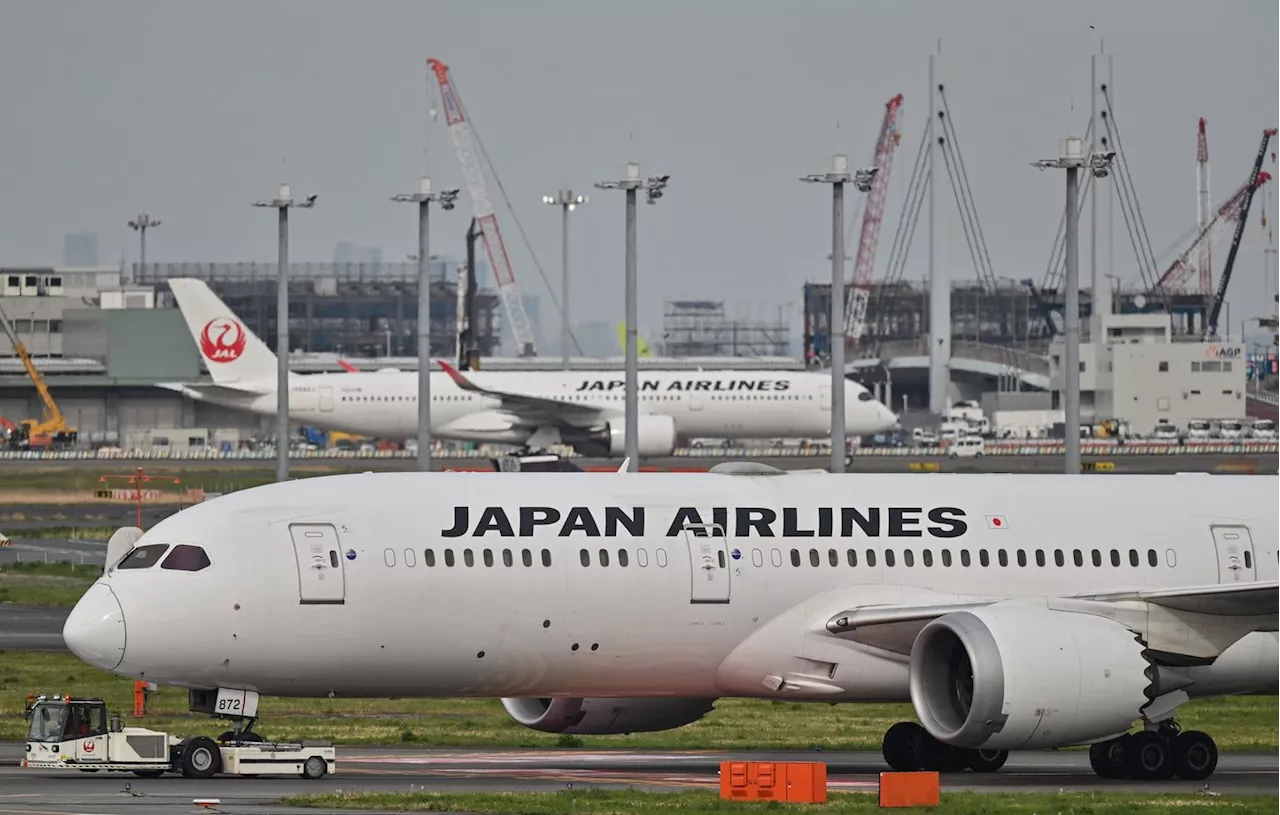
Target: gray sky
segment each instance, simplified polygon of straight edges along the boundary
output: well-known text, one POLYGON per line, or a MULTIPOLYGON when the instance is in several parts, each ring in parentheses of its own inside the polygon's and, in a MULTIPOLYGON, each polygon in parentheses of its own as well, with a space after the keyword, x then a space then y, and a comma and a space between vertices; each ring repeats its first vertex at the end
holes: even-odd
MULTIPOLYGON (((1210 7, 1190 0, 893 2, 715 0, 606 0, 354 2, 72 2, 3 0, 0 33, 0 108, 4 113, 0 186, 0 265, 59 263, 64 232, 98 231, 102 261, 136 260, 136 237, 124 222, 143 208, 165 222, 149 239, 149 261, 273 261, 275 218, 248 205, 287 179, 298 196, 319 193, 318 207, 293 218, 292 259, 326 261, 343 238, 382 247, 387 260, 416 250, 415 211, 387 197, 410 190, 427 160, 438 185, 466 186, 442 116, 427 126, 428 56, 450 64, 461 96, 549 279, 559 292, 559 216, 538 199, 567 183, 592 197, 573 221, 574 319, 622 319, 623 198, 590 186, 619 176, 629 158, 673 179, 659 206, 639 208, 641 330, 658 334, 664 298, 727 299, 733 312, 773 315, 780 304, 798 318, 803 281, 828 279, 830 188, 800 184, 799 175, 825 170, 834 151, 868 165, 886 99, 901 91, 906 99, 876 271, 882 274, 921 132, 929 53, 942 36, 940 68, 996 274, 1042 279, 1061 210, 1063 175, 1032 170, 1029 161, 1055 155, 1060 136, 1083 133, 1089 114, 1089 55, 1102 35, 1114 61, 1116 115, 1156 256, 1195 224, 1195 121, 1207 118, 1215 206, 1247 176, 1263 129, 1278 124, 1277 4, 1272 0, 1233 0, 1210 7)), ((1231 321, 1270 313, 1275 271, 1265 280, 1258 197, 1230 289, 1231 321)), ((487 176, 517 279, 553 313, 545 287, 491 176, 487 176)), ((940 261, 963 279, 974 273, 949 186, 938 195, 940 261)), ((459 209, 433 217, 433 253, 460 255, 471 203, 465 192, 459 209)), ((1117 206, 1113 266, 1125 282, 1140 280, 1117 206)), ((907 276, 919 281, 927 270, 924 222, 910 253, 907 276)), ((1082 280, 1089 276, 1087 218, 1081 232, 1082 280)), ((1215 272, 1225 261, 1229 236, 1215 247, 1215 272)), ((558 320, 548 316, 542 333, 554 339, 558 320)))

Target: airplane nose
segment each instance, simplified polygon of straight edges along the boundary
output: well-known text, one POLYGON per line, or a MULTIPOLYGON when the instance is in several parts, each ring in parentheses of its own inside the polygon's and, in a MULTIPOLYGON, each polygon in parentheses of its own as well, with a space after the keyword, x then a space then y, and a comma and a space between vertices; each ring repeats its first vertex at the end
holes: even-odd
POLYGON ((126 644, 126 630, 124 616, 120 605, 112 589, 104 583, 95 583, 82 597, 72 610, 64 626, 63 637, 68 648, 78 657, 84 661, 106 670, 113 670, 122 662, 126 644))

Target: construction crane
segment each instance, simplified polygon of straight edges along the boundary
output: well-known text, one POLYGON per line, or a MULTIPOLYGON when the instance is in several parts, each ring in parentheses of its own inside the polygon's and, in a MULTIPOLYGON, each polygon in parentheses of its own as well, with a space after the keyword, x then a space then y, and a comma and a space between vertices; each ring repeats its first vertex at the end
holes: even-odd
MULTIPOLYGON (((1197 158, 1197 222, 1202 237, 1209 228, 1210 216, 1210 189, 1206 121, 1202 116, 1198 123, 1197 158)), ((1212 289, 1211 241, 1200 241, 1198 265, 1199 269, 1199 292, 1208 295, 1212 289)))
POLYGON ((72 445, 76 442, 77 432, 75 428, 69 428, 63 415, 53 399, 43 379, 4 311, 0 307, 0 324, 36 388, 42 403, 44 415, 43 420, 23 419, 8 434, 8 444, 15 448, 59 448, 72 445))
POLYGON ((438 81, 447 124, 461 163, 474 208, 474 212, 503 302, 506 315, 522 356, 537 356, 532 330, 498 225, 475 146, 470 124, 450 76, 448 67, 439 60, 432 58, 426 61, 438 81))
MULTIPOLYGON (((1192 270, 1188 261, 1192 253, 1198 250, 1199 264, 1209 263, 1209 255, 1206 247, 1210 246, 1223 227, 1240 219, 1244 200, 1249 188, 1247 180, 1227 201, 1220 206, 1207 223, 1202 224, 1194 240, 1171 264, 1158 281, 1158 287, 1168 291, 1182 291, 1192 270)), ((1259 188, 1272 178, 1266 171, 1259 173, 1256 184, 1259 188)), ((1206 278, 1205 269, 1202 265, 1200 270, 1200 284, 1203 290, 1206 278)))
POLYGON ((1219 284, 1205 327, 1205 337, 1217 336, 1217 323, 1224 301, 1234 263, 1242 238, 1252 200, 1259 183, 1259 178, 1270 140, 1277 132, 1276 127, 1264 131, 1257 155, 1251 171, 1232 242, 1219 284))
POLYGON ((865 322, 875 258, 881 227, 894 151, 900 137, 896 125, 904 95, 898 94, 886 103, 884 118, 874 152, 873 165, 878 169, 865 203, 858 251, 853 272, 851 297, 846 301, 846 342, 859 343, 865 330, 865 322))

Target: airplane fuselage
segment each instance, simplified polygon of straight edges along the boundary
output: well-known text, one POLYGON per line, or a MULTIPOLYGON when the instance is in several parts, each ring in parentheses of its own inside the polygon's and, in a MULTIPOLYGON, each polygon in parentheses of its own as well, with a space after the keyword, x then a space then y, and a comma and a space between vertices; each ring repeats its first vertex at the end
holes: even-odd
MULTIPOLYGON (((199 545, 212 564, 197 572, 114 569, 100 581, 120 601, 127 637, 115 672, 188 687, 242 687, 280 696, 575 696, 770 697, 835 701, 908 699, 908 661, 902 654, 826 635, 821 622, 853 606, 946 603, 975 598, 1023 598, 1043 612, 1044 597, 1277 579, 1276 479, 1272 477, 1181 479, 1164 476, 910 476, 627 476, 546 474, 523 480, 515 498, 496 475, 404 473, 308 479, 225 496, 162 521, 137 542, 199 545), (823 665, 838 666, 820 691, 770 689, 770 677, 814 674, 823 665), (603 502, 587 479, 628 478, 603 502), (1141 486, 1142 504, 1114 508, 1117 494, 1133 496, 1141 486)), ((1187 693, 1275 692, 1276 634, 1254 632, 1235 644, 1212 666, 1186 669, 1199 677, 1187 693)))

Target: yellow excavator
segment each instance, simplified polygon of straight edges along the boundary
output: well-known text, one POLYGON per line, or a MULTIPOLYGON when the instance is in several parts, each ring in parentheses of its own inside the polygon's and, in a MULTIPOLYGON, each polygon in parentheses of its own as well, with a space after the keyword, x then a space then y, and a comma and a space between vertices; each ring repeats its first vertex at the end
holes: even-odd
POLYGON ((60 449, 75 445, 78 435, 76 428, 68 427, 65 418, 56 404, 30 355, 18 336, 4 311, 0 307, 0 322, 18 357, 22 362, 28 375, 34 383, 43 405, 44 419, 23 419, 8 431, 7 445, 13 449, 60 449))

